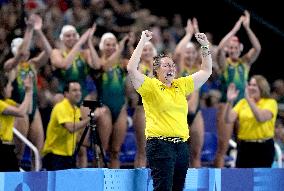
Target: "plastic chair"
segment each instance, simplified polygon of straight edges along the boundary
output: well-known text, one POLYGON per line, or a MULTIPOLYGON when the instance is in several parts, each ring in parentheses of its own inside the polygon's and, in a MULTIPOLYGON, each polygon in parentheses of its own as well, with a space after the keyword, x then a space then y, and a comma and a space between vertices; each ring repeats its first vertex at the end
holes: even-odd
POLYGON ((201 154, 201 160, 204 164, 205 161, 206 163, 214 161, 216 152, 217 150, 217 137, 215 133, 207 132, 205 132, 204 135, 204 141, 203 148, 201 154))
POLYGON ((133 163, 135 158, 136 150, 136 140, 134 132, 128 131, 123 144, 121 148, 120 159, 121 163, 133 163))
MULTIPOLYGON (((213 164, 215 157, 218 145, 217 130, 217 109, 213 107, 208 107, 210 108, 202 108, 201 110, 204 121, 204 140, 203 147, 201 153, 201 160, 202 166, 213 166, 213 164)), ((231 149, 230 154, 225 156, 224 161, 225 159, 225 166, 228 167, 234 167, 236 158, 236 148, 237 144, 231 139, 229 142, 229 145, 231 149)))

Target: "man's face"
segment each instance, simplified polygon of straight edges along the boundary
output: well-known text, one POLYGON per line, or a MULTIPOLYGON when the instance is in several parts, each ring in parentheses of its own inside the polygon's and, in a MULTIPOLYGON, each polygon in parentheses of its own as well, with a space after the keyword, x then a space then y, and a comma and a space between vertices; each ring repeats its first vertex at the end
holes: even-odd
POLYGON ((82 94, 81 91, 81 87, 79 83, 77 82, 71 82, 69 85, 69 90, 67 94, 67 97, 72 104, 76 104, 80 102, 82 94))

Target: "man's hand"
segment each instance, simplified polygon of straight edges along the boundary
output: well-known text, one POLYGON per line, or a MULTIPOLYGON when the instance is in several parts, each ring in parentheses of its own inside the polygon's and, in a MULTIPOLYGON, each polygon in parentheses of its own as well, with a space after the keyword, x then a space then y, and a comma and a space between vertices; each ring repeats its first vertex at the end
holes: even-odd
POLYGON ((81 112, 81 118, 83 119, 87 119, 88 118, 91 111, 88 107, 81 106, 80 108, 81 112))

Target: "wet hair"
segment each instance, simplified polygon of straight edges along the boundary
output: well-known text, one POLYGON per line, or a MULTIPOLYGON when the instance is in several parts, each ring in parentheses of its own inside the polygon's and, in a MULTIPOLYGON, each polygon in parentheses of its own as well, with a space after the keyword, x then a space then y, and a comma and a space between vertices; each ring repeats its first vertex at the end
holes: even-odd
POLYGON ((164 54, 160 54, 156 56, 153 58, 153 74, 157 79, 157 71, 159 68, 161 64, 161 59, 167 57, 171 58, 170 57, 170 56, 164 54))
POLYGON ((264 76, 260 75, 254 75, 250 78, 252 79, 252 78, 256 80, 257 85, 260 91, 260 97, 263 98, 269 98, 270 96, 270 86, 268 82, 264 76))
POLYGON ((1 101, 3 99, 5 99, 5 92, 4 90, 7 85, 9 81, 8 77, 2 72, 0 72, 0 97, 1 101))

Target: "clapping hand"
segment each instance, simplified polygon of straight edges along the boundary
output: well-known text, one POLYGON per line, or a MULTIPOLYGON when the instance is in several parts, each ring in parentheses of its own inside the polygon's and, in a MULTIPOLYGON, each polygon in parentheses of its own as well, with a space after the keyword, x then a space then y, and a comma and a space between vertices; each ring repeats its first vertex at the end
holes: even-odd
POLYGON ((26 18, 25 19, 25 23, 27 28, 29 29, 33 29, 34 27, 35 22, 36 18, 35 20, 35 14, 32 14, 30 17, 26 18))
POLYGON ((92 38, 96 30, 96 24, 95 22, 89 30, 89 40, 92 40, 92 38))
POLYGON ((186 34, 188 34, 193 35, 194 33, 194 27, 192 22, 191 19, 188 19, 187 22, 187 26, 185 28, 186 34))
POLYGON ((119 41, 119 45, 120 49, 123 49, 124 48, 126 43, 129 39, 129 35, 128 34, 126 35, 119 41))
POLYGON ((235 33, 240 30, 242 24, 244 20, 244 16, 241 16, 237 22, 236 23, 233 29, 233 30, 235 33))
POLYGON ((87 29, 89 30, 88 43, 88 45, 91 46, 93 45, 93 36, 96 30, 96 23, 94 23, 91 28, 87 29))
POLYGON ((33 17, 34 23, 34 29, 37 30, 41 30, 42 28, 42 24, 43 26, 42 21, 42 19, 39 15, 35 14, 34 14, 30 17, 33 17))
POLYGON ((237 90, 235 85, 234 83, 230 83, 229 87, 228 85, 227 94, 227 99, 229 102, 233 102, 237 97, 239 93, 239 90, 237 90))
POLYGON ((199 33, 199 27, 197 19, 194 17, 192 20, 192 24, 194 31, 194 33, 199 33))
POLYGON ((26 91, 27 92, 31 92, 33 88, 33 81, 32 74, 28 74, 24 80, 24 84, 26 91))
POLYGON ((244 12, 245 16, 243 16, 243 25, 245 28, 249 28, 250 26, 250 15, 248 11, 247 10, 244 12))
POLYGON ((86 30, 80 38, 78 42, 76 43, 79 43, 81 46, 87 42, 88 42, 89 36, 90 38, 90 33, 93 32, 94 32, 93 29, 94 28, 90 28, 86 30))

